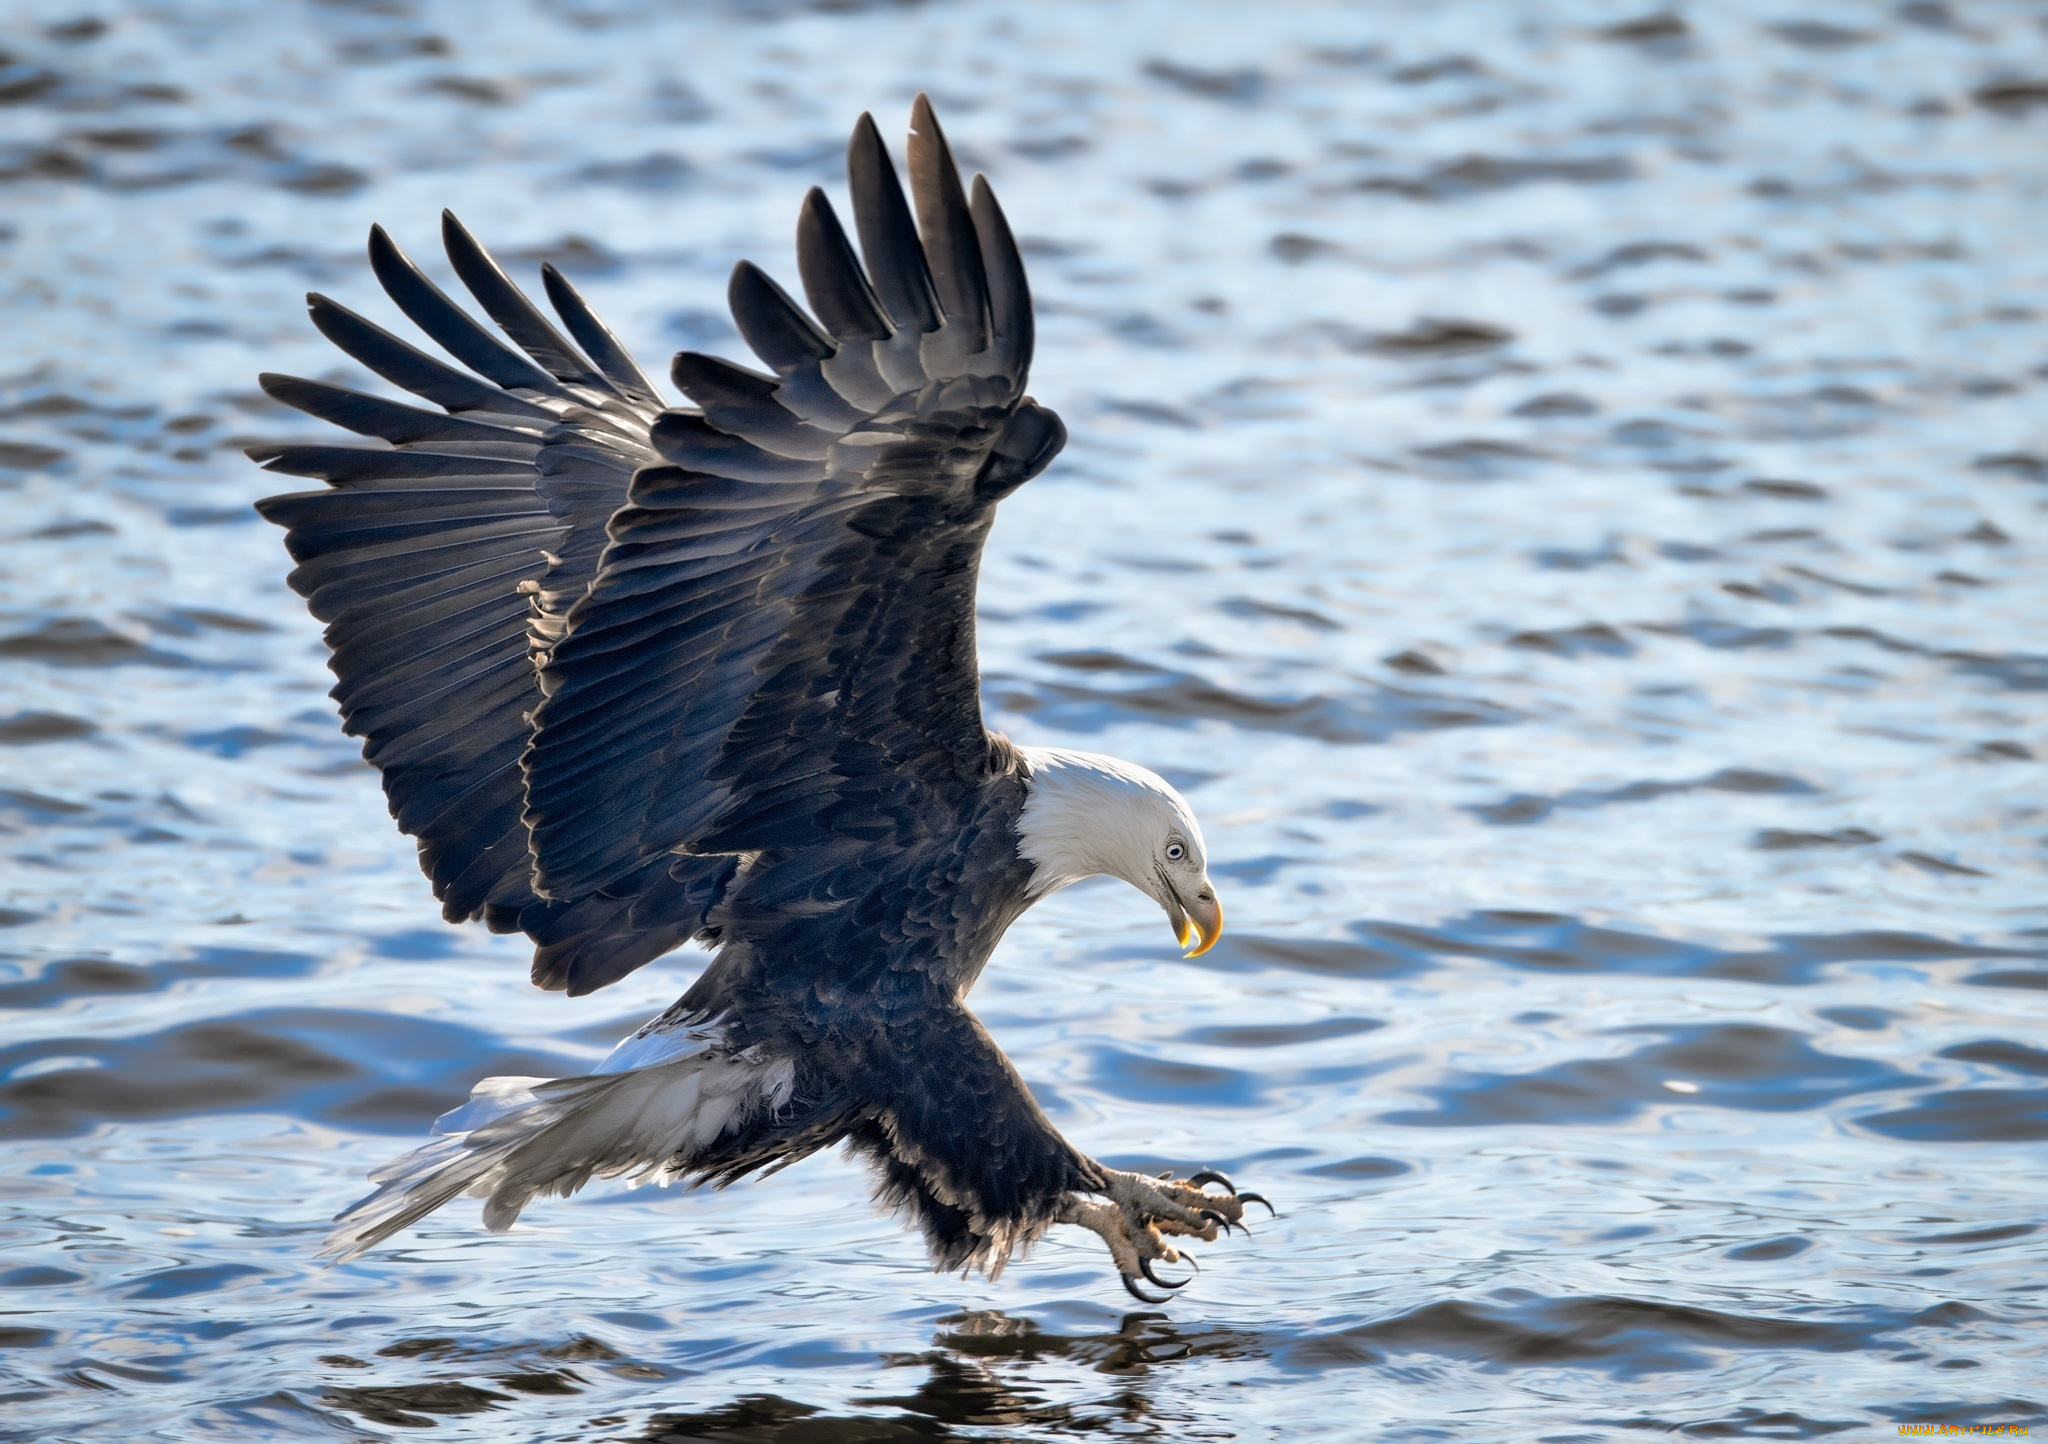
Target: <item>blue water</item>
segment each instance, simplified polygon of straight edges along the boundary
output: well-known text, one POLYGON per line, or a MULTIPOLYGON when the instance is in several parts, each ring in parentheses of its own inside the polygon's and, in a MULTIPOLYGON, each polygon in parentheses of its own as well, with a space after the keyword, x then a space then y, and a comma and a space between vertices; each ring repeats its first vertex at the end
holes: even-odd
POLYGON ((0 724, 1 1435, 26 1439, 869 1440, 1862 1437, 1903 1422, 2041 1422, 2048 1089, 2048 421, 2048 31, 2028 4, 1524 4, 511 3, 31 4, 0 21, 0 724), (314 432, 254 389, 260 369, 364 382, 304 320, 308 287, 387 319, 360 247, 378 220, 425 261, 449 205, 523 277, 554 257, 650 367, 681 346, 736 350, 721 295, 740 255, 790 278, 795 209, 867 107, 894 139, 922 88, 1024 236, 1041 310, 1035 389, 1075 438, 1055 468, 1005 504, 986 566, 982 638, 991 720, 1021 740, 1107 750, 1165 771, 1201 811, 1234 931, 1212 954, 1180 962, 1152 905, 1108 883, 1062 893, 1012 929, 973 1002, 1068 1136, 1122 1166, 1218 1165, 1280 1203, 1280 1219, 1202 1253, 1206 1272, 1166 1310, 1132 1310, 1092 1239, 1063 1230, 996 1283, 938 1276, 836 1157, 716 1195, 594 1189, 490 1237, 467 1203, 349 1266, 311 1261, 326 1220, 479 1076, 584 1067, 687 983, 690 953, 582 1001, 530 991, 521 944, 445 926, 325 694, 330 678, 242 445, 314 432))

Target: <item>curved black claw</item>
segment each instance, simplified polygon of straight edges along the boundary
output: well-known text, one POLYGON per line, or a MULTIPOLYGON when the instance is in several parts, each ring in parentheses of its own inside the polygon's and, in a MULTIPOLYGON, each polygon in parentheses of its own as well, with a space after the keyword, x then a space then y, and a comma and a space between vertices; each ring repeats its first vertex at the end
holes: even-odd
POLYGON ((1156 1286, 1169 1290, 1177 1290, 1186 1286, 1192 1280, 1170 1281, 1162 1279, 1153 1271, 1152 1260, 1148 1258, 1140 1261, 1141 1271, 1145 1278, 1156 1286))
POLYGON ((1209 1209, 1201 1209, 1198 1216, 1206 1220, 1212 1221, 1227 1233, 1235 1228, 1244 1231, 1249 1235, 1249 1229, 1244 1227, 1241 1223, 1234 1223, 1217 1211, 1209 1209))
POLYGON ((1149 1295, 1140 1289, 1134 1276, 1120 1273, 1120 1278, 1128 1293, 1139 1301, 1154 1305, 1170 1302, 1170 1295, 1164 1295, 1156 1297, 1149 1295))
POLYGON ((1228 1177, 1214 1170, 1204 1169, 1190 1176, 1186 1183, 1198 1189, 1211 1182, 1220 1183, 1226 1191, 1234 1194, 1236 1190, 1228 1177))
POLYGON ((1235 1194, 1237 1202, 1241 1204, 1256 1203, 1267 1208, 1270 1216, 1277 1218, 1277 1212, 1267 1199, 1256 1193, 1244 1192, 1235 1194))

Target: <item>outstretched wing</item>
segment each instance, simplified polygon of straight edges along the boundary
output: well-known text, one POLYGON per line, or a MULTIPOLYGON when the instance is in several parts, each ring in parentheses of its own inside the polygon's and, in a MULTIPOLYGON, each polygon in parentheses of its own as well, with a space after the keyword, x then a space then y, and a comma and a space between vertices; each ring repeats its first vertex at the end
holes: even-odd
POLYGON ((964 789, 982 777, 990 752, 980 712, 973 615, 978 560, 996 500, 1043 468, 1065 440, 1058 418, 1022 396, 1034 338, 1029 294, 1014 237, 984 180, 965 190, 927 100, 918 98, 909 149, 915 221, 873 120, 863 115, 849 146, 849 181, 865 271, 820 190, 806 197, 798 229, 799 267, 815 321, 758 268, 740 264, 729 290, 737 328, 773 375, 690 352, 676 357, 673 378, 698 409, 664 411, 648 434, 661 463, 637 471, 589 589, 569 607, 565 631, 541 656, 543 692, 525 762, 536 888, 546 897, 578 897, 632 875, 662 853, 715 854, 802 846, 832 837, 882 837, 905 826, 949 825, 964 789))
POLYGON ((345 352, 440 412, 309 380, 265 376, 276 399, 384 444, 256 447, 269 470, 326 481, 329 488, 259 502, 299 563, 290 580, 327 627, 346 730, 360 737, 451 921, 474 918, 536 939, 535 981, 581 993, 606 984, 699 931, 734 870, 727 854, 897 826, 936 807, 986 764, 972 631, 975 571, 995 500, 1044 467, 1065 439, 1056 417, 1021 396, 1032 344, 1030 299, 1015 242, 984 181, 966 193, 927 102, 919 98, 910 150, 915 221, 872 120, 862 117, 848 156, 864 270, 821 192, 811 192, 799 223, 799 259, 815 321, 752 265, 737 268, 730 291, 738 327, 773 375, 687 352, 674 375, 697 407, 665 410, 657 392, 562 276, 543 269, 559 331, 450 216, 443 233, 457 275, 516 350, 453 303, 377 229, 371 264, 397 305, 467 371, 440 361, 320 295, 309 298, 315 324, 345 352))
POLYGON ((443 408, 437 412, 318 382, 267 374, 261 384, 276 400, 386 444, 267 446, 250 453, 274 472, 323 480, 330 489, 268 498, 257 509, 286 530, 296 569, 289 580, 327 627, 345 730, 362 738, 401 829, 419 839, 421 862, 450 921, 481 917, 499 931, 523 926, 540 944, 535 981, 586 991, 671 948, 697 930, 720 881, 715 864, 655 859, 576 900, 545 902, 534 893, 519 760, 540 695, 528 638, 560 635, 566 610, 595 574, 607 518, 623 503, 634 469, 656 459, 647 436, 662 399, 562 275, 546 267, 545 289, 576 344, 549 323, 453 216, 444 216, 444 242, 459 278, 520 350, 508 348, 429 281, 379 228, 370 237, 372 268, 401 311, 475 375, 436 359, 320 294, 308 298, 314 324, 341 349, 387 380, 443 408))

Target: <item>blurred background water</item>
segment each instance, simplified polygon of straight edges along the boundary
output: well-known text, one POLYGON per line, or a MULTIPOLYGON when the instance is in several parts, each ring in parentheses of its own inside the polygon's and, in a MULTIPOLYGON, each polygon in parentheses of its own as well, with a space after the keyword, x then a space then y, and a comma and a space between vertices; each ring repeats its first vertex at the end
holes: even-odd
POLYGON ((1282 4, 187 0, 163 5, 31 0, 0 21, 0 830, 0 1124, 7 1138, 0 1274, 0 1434, 16 1439, 750 1440, 1805 1437, 1921 1422, 2041 1420, 2048 861, 2048 419, 2048 34, 2038 6, 1989 0, 1282 4), (791 279, 795 206, 810 183, 839 187, 843 137, 862 108, 896 141, 921 88, 1024 236, 1042 319, 1035 388, 1075 438, 1055 468, 1004 505, 985 570, 983 643, 990 719, 1022 740, 1105 749, 1166 771, 1202 812, 1235 931, 1202 960, 1177 960, 1155 908, 1110 884, 1062 893, 1013 928, 973 1001, 1060 1125, 1084 1150, 1124 1166, 1220 1165, 1282 1206, 1165 1311, 1131 1311, 1092 1238, 1056 1236, 997 1283, 938 1276, 836 1157, 718 1195, 594 1188, 491 1238, 466 1204, 352 1265, 311 1262, 324 1222, 481 1074, 577 1070, 681 990, 701 958, 685 953, 576 1002, 528 989, 522 943, 445 926, 328 700, 324 657, 241 446, 310 430, 254 390, 260 368, 365 383, 305 322, 308 287, 386 319, 360 249, 374 219, 434 267, 437 211, 449 205, 523 277, 557 260, 653 370, 680 346, 738 351, 721 295, 740 255, 791 279))

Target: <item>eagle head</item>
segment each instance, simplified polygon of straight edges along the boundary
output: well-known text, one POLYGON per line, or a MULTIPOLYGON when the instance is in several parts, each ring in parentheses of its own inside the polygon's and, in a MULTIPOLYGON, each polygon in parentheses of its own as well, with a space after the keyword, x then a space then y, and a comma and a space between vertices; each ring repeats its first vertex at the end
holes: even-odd
POLYGON ((1019 854, 1035 868, 1028 891, 1034 899, 1087 877, 1104 874, 1122 879, 1156 901, 1165 910, 1179 944, 1195 957, 1213 947, 1223 929, 1222 909, 1206 871, 1206 852, 1201 830, 1188 804, 1170 784, 1151 771, 1116 758, 1069 750, 1020 747, 1028 794, 1018 822, 1019 854))

